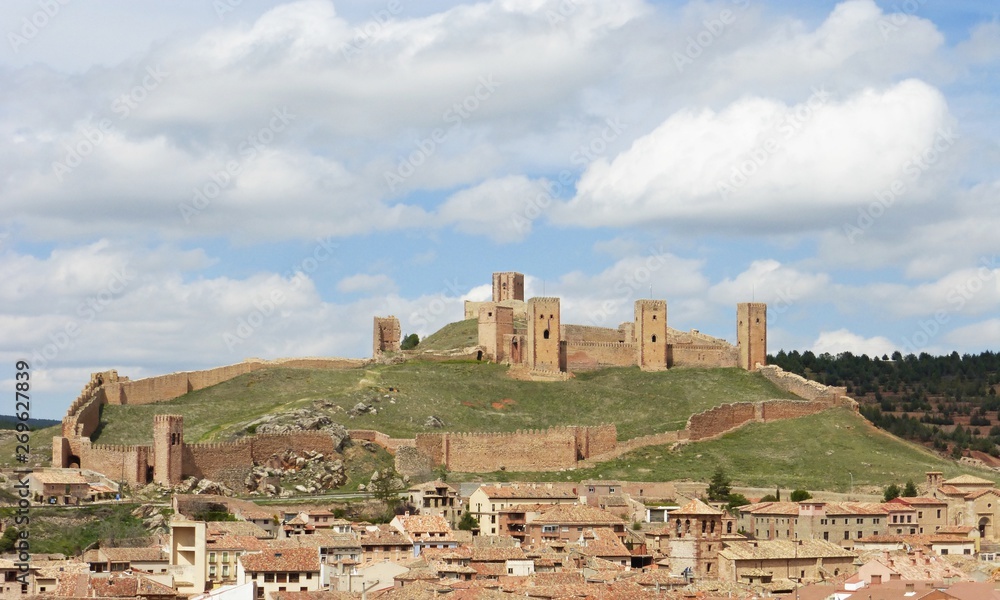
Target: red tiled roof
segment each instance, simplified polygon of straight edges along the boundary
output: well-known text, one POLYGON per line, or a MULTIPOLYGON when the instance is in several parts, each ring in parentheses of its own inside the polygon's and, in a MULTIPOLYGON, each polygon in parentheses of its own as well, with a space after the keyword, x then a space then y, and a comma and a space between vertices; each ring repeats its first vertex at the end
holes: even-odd
POLYGON ((519 486, 481 486, 480 488, 490 499, 538 499, 542 498, 551 499, 577 499, 578 497, 572 493, 543 487, 519 486))
POLYGON ((265 550, 259 553, 242 555, 239 559, 246 571, 255 573, 264 572, 317 572, 321 569, 318 548, 280 548, 265 550))
POLYGON ((595 507, 584 505, 557 504, 548 509, 536 518, 533 523, 538 524, 562 524, 585 525, 623 524, 624 522, 621 518, 611 513, 595 507))

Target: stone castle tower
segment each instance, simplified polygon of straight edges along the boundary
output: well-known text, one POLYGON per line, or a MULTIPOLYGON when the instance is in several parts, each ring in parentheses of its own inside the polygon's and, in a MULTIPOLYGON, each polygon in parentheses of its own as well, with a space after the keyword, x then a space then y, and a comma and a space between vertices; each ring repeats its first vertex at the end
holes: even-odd
POLYGON ((484 346, 486 355, 495 362, 501 362, 507 358, 505 351, 505 336, 512 336, 514 332, 513 308, 508 306, 502 306, 495 303, 485 303, 479 307, 478 328, 478 340, 480 345, 484 346))
POLYGON ((634 336, 636 344, 636 358, 638 366, 644 370, 662 370, 668 367, 667 350, 667 308, 665 300, 636 300, 635 305, 635 315, 634 336))
POLYGON ((153 426, 153 478, 156 483, 163 485, 175 485, 181 482, 182 478, 183 426, 183 417, 179 415, 155 415, 153 426))
POLYGON ((524 275, 517 272, 495 272, 493 275, 492 289, 493 293, 493 302, 501 302, 509 300, 524 300, 524 275))
POLYGON ((395 316, 381 317, 374 317, 373 341, 373 356, 377 356, 384 352, 399 352, 401 341, 401 330, 399 321, 395 316))
POLYGON ((762 365, 766 364, 767 351, 766 346, 767 331, 766 324, 766 303, 738 303, 737 308, 737 331, 738 367, 754 372, 758 363, 762 365))
POLYGON ((560 300, 556 297, 539 297, 529 299, 527 305, 527 334, 526 363, 531 370, 555 371, 566 371, 565 362, 560 341, 560 300))

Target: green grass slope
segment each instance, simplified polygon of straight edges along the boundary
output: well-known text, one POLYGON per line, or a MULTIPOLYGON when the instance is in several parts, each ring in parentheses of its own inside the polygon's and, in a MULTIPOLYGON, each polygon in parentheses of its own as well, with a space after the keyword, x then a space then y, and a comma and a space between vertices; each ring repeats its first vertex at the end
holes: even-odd
POLYGON ((707 482, 718 467, 722 468, 735 484, 747 486, 839 491, 850 491, 852 473, 855 490, 882 488, 890 483, 923 482, 927 471, 943 471, 947 479, 966 472, 997 481, 996 473, 965 467, 873 427, 860 416, 846 409, 832 409, 817 414, 793 420, 751 424, 715 440, 688 444, 673 452, 664 446, 643 448, 593 468, 553 473, 502 473, 479 475, 483 480, 502 479, 556 480, 613 479, 644 481, 688 479, 707 482))
POLYGON ((444 352, 478 345, 478 320, 474 318, 448 324, 436 332, 428 336, 416 347, 415 351, 419 353, 425 351, 444 352))
POLYGON ((677 369, 661 372, 643 372, 636 368, 616 368, 578 374, 567 382, 532 382, 509 379, 504 366, 471 362, 427 362, 414 360, 402 364, 372 366, 362 369, 335 371, 274 368, 247 374, 216 386, 188 394, 170 402, 140 406, 105 406, 97 442, 111 444, 149 444, 153 414, 173 413, 185 416, 185 439, 190 442, 225 440, 244 431, 246 424, 264 414, 311 406, 320 399, 335 406, 333 418, 349 428, 376 429, 396 437, 410 437, 425 430, 426 419, 433 414, 442 420, 446 431, 507 431, 565 425, 617 424, 620 440, 684 427, 690 415, 724 403, 791 397, 758 374, 735 369, 677 369), (378 413, 351 417, 346 413, 360 401, 376 406, 378 413))

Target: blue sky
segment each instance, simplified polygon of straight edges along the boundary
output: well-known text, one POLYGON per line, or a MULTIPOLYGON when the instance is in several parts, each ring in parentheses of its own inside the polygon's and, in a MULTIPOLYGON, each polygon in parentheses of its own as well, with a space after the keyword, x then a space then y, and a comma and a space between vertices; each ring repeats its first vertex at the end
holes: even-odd
POLYGON ((0 4, 4 46, 0 51, 0 355, 9 367, 2 383, 13 389, 13 363, 32 358, 36 417, 59 418, 93 371, 113 368, 132 378, 232 363, 247 357, 368 356, 373 315, 397 315, 405 332, 426 335, 462 315, 462 300, 487 298, 491 271, 525 272, 529 295, 560 295, 566 322, 613 325, 631 318, 632 301, 650 295, 668 300, 670 325, 734 340, 735 303, 752 299, 769 303, 769 348, 876 354, 996 350, 1000 334, 999 90, 1000 18, 988 2, 652 2, 508 0, 476 3, 193 0, 169 2, 32 0, 0 4))

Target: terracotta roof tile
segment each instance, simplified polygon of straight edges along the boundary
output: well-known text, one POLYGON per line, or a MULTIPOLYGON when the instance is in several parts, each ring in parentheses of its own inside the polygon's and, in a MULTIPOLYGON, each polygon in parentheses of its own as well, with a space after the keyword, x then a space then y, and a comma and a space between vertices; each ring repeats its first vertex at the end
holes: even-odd
POLYGON ((556 504, 538 516, 533 523, 538 524, 564 524, 587 525, 602 525, 609 524, 620 525, 625 522, 619 517, 599 508, 584 505, 556 504))
POLYGON ((563 500, 572 499, 576 499, 579 497, 569 492, 561 491, 544 487, 520 486, 481 486, 480 488, 490 499, 558 499, 563 500))
POLYGON ((255 573, 262 572, 317 572, 321 569, 318 550, 314 548, 280 548, 265 550, 259 553, 241 555, 239 559, 246 571, 255 573))

